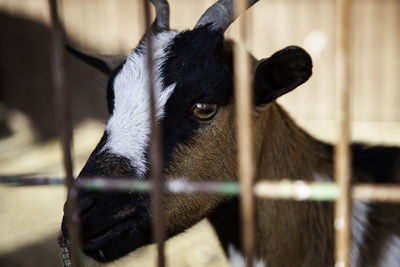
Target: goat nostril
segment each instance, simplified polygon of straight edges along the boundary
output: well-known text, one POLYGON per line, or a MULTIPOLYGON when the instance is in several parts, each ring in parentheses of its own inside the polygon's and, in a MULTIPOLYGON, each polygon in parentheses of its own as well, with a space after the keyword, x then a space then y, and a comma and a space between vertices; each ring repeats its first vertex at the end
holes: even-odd
POLYGON ((97 200, 96 201, 96 197, 92 196, 88 195, 90 196, 84 196, 84 197, 80 199, 79 204, 80 215, 82 215, 84 214, 92 208, 95 204, 97 200))

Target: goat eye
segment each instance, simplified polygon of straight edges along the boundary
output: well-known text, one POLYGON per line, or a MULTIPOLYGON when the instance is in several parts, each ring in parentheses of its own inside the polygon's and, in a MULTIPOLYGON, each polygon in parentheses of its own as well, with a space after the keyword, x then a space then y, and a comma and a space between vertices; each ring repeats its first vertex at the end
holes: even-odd
POLYGON ((215 115, 218 110, 218 106, 215 104, 210 104, 200 103, 196 103, 192 108, 192 112, 195 117, 202 120, 206 120, 210 119, 215 115))

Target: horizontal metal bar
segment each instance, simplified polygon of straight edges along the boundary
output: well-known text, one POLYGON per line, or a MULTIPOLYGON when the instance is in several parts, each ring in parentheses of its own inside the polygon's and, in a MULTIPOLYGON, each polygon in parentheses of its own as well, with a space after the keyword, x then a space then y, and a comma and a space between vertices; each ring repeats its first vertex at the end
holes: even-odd
POLYGON ((352 194, 353 198, 363 201, 388 202, 396 203, 400 203, 400 186, 393 184, 380 185, 372 184, 358 184, 352 188, 352 194))
MULTIPOLYGON (((186 193, 188 194, 196 192, 203 192, 218 193, 224 195, 238 195, 240 192, 240 185, 236 182, 229 182, 225 183, 221 182, 194 182, 183 179, 174 179, 165 181, 164 188, 165 192, 178 193, 186 193)), ((151 192, 153 188, 152 181, 143 181, 123 179, 106 179, 96 178, 94 179, 83 179, 77 180, 75 186, 79 188, 84 188, 87 190, 105 190, 124 191, 147 192, 151 192)))
POLYGON ((285 180, 281 180, 279 181, 261 181, 257 183, 254 187, 254 192, 256 196, 262 198, 285 199, 292 199, 300 201, 303 200, 332 201, 336 200, 339 194, 338 186, 334 183, 322 182, 307 182, 299 180, 295 181, 285 180))
MULTIPOLYGON (((256 183, 254 187, 254 193, 256 197, 274 199, 291 199, 300 201, 304 200, 319 201, 335 201, 340 191, 335 183, 323 182, 307 182, 300 180, 294 180, 284 179, 282 180, 262 180, 256 183)), ((104 177, 96 177, 76 180, 74 186, 75 188, 97 191, 119 191, 152 192, 152 181, 144 181, 134 180, 127 178, 112 179, 104 177)), ((240 187, 238 182, 197 182, 189 181, 183 178, 178 179, 170 179, 165 182, 165 191, 173 193, 184 193, 188 194, 198 192, 203 192, 216 193, 224 195, 236 196, 240 194, 240 187)), ((396 184, 358 184, 352 186, 352 195, 354 199, 365 201, 388 202, 400 202, 400 185, 396 184)), ((0 176, 0 184, 9 184, 18 186, 45 185, 64 185, 64 178, 40 177, 0 176)))
POLYGON ((0 176, 0 184, 9 184, 19 186, 27 186, 46 185, 64 185, 65 183, 65 178, 45 177, 25 177, 19 176, 7 175, 5 176, 0 176))

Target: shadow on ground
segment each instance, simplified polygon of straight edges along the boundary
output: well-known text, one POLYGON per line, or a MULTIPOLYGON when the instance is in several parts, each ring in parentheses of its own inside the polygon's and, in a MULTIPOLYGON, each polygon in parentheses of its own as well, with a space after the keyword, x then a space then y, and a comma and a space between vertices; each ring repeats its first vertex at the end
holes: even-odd
MULTIPOLYGON (((54 95, 52 84, 50 58, 51 31, 48 26, 29 19, 11 15, 1 12, 0 13, 0 104, 7 109, 0 112, 8 112, 8 110, 17 110, 27 116, 41 139, 45 139, 56 136, 58 132, 55 114, 54 95)), ((103 121, 107 118, 106 97, 106 89, 107 77, 93 68, 83 63, 64 50, 66 87, 70 95, 72 121, 75 125, 89 118, 95 118, 103 121)), ((0 137, 5 137, 11 133, 0 117, 0 137)))
POLYGON ((0 255, 0 266, 5 267, 27 267, 36 266, 47 267, 62 266, 60 254, 60 250, 58 246, 57 239, 57 235, 55 235, 39 241, 35 243, 24 246, 17 249, 16 250, 6 254, 0 255))

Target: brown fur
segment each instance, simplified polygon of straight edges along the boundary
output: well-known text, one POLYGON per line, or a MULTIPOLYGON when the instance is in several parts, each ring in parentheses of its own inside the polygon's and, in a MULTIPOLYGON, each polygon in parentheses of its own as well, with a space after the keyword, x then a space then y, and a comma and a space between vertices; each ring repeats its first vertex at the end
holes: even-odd
MULTIPOLYGON (((268 266, 333 266, 333 257, 326 257, 325 253, 331 251, 333 246, 332 236, 326 233, 332 233, 332 208, 330 204, 322 203, 282 201, 274 200, 262 200, 258 199, 256 209, 256 227, 257 253, 261 258, 268 254, 268 266), (279 240, 279 242, 266 242, 269 240, 279 240), (324 258, 317 258, 321 254, 324 258), (319 229, 322 225, 324 229, 319 229)), ((258 135, 263 137, 258 155, 256 179, 274 179, 285 178, 307 180, 313 179, 313 171, 317 170, 331 176, 331 167, 329 161, 329 156, 325 155, 324 150, 296 125, 279 105, 272 103, 256 120, 256 136, 257 130, 261 131, 258 135)))
MULTIPOLYGON (((334 266, 333 250, 334 243, 333 232, 333 204, 326 202, 301 202, 257 199, 255 232, 256 238, 256 256, 264 260, 269 267, 302 266, 334 266)), ((333 177, 332 158, 331 147, 313 138, 301 129, 277 103, 273 102, 253 113, 254 141, 254 151, 256 171, 255 180, 288 178, 310 181, 316 179, 316 175, 323 177, 333 177)), ((182 176, 195 181, 237 181, 237 159, 234 111, 234 103, 221 108, 214 119, 203 126, 188 144, 182 144, 173 152, 173 162, 167 172, 167 176, 182 176)), ((376 204, 372 203, 367 206, 368 214, 354 214, 354 216, 367 216, 366 221, 361 227, 365 228, 365 242, 356 244, 359 254, 357 259, 359 266, 377 266, 385 253, 385 243, 391 235, 400 235, 400 207, 395 204, 376 204)), ((180 232, 201 219, 210 215, 218 205, 230 199, 214 194, 175 195, 171 194, 166 197, 167 226, 174 232, 180 232)), ((354 166, 352 180, 356 182, 373 181, 371 174, 363 170, 363 166, 354 166)))
MULTIPOLYGON (((331 204, 317 203, 262 200, 258 200, 256 206, 256 222, 257 255, 267 261, 269 266, 303 266, 309 266, 317 263, 326 266, 332 265, 333 260, 332 256, 327 262, 323 251, 332 251, 333 242, 331 234, 327 236, 325 232, 332 232, 332 211, 331 204), (319 236, 317 240, 308 236, 310 231, 319 236), (266 242, 266 240, 280 240, 280 242, 266 242), (324 259, 318 259, 317 255, 324 255, 324 259), (298 229, 307 229, 307 231, 298 231, 298 229), (325 228, 319 229, 322 224, 325 228), (285 216, 281 215, 284 210, 285 216)), ((287 177, 306 180, 312 180, 312 171, 317 169, 330 175, 331 169, 329 158, 324 153, 323 148, 312 142, 309 136, 300 130, 278 104, 272 103, 265 107, 262 111, 254 113, 254 134, 256 166, 256 180, 262 179, 287 177)), ((173 162, 166 175, 181 176, 196 181, 237 181, 236 158, 236 151, 234 111, 233 103, 225 107, 222 107, 210 125, 203 127, 187 145, 180 145, 173 153, 173 162)), ((181 231, 208 215, 218 204, 227 199, 215 194, 175 195, 171 194, 166 197, 167 228, 174 232, 181 231)))
MULTIPOLYGON (((236 151, 233 112, 232 105, 220 109, 208 126, 201 128, 188 144, 183 145, 179 145, 173 154, 173 159, 166 173, 166 176, 179 177, 186 177, 193 181, 232 181, 236 180, 236 168, 231 167, 236 165, 236 151)), ((219 204, 224 200, 224 197, 216 194, 196 193, 198 194, 182 195, 168 194, 165 199, 167 223, 167 227, 173 232, 186 229, 194 223, 204 218, 219 204)))

